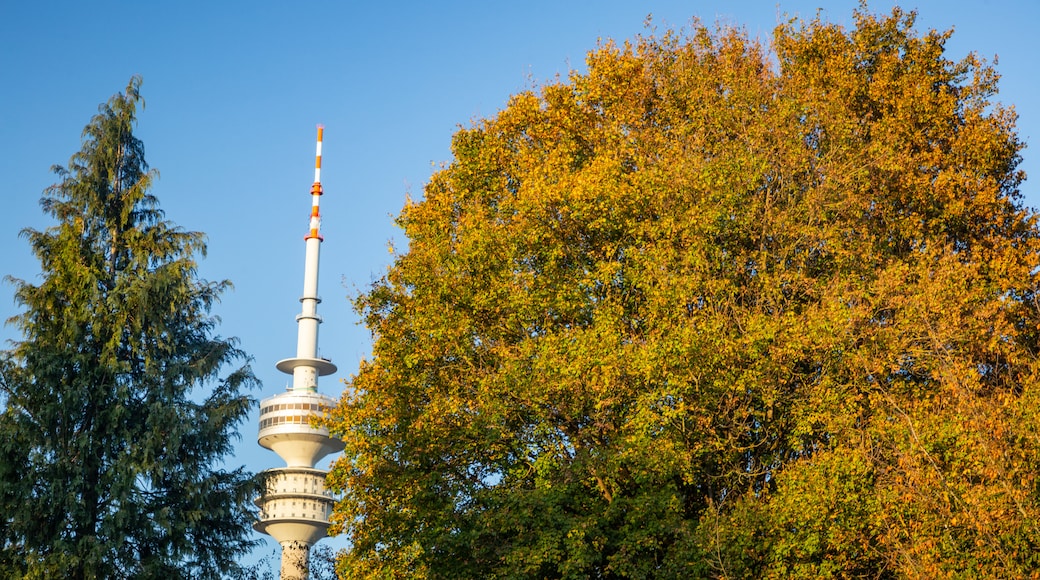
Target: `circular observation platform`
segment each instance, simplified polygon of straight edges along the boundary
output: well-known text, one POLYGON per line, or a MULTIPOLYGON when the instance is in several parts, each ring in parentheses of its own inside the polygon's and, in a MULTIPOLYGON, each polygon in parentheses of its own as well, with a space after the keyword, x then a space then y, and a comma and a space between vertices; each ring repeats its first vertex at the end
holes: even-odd
POLYGON ((258 439, 259 445, 275 452, 284 460, 289 467, 302 467, 311 468, 319 461, 329 455, 343 450, 344 445, 342 441, 331 436, 327 428, 312 426, 312 418, 320 416, 329 408, 335 405, 336 401, 328 396, 312 392, 290 391, 261 400, 258 439))
POLYGON ((259 520, 254 523, 254 530, 271 536, 280 543, 291 541, 301 542, 311 545, 327 535, 327 530, 335 499, 325 488, 325 472, 317 469, 288 467, 271 469, 262 473, 266 476, 266 491, 254 502, 260 509, 259 520))

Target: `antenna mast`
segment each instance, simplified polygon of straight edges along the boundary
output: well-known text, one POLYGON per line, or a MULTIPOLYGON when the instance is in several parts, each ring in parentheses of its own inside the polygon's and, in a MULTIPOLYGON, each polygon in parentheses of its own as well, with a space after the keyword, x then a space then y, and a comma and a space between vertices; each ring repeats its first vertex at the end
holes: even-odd
POLYGON ((293 375, 292 392, 317 392, 317 377, 333 374, 337 367, 327 360, 319 358, 317 349, 318 329, 321 319, 317 312, 317 305, 322 301, 317 294, 320 246, 323 238, 320 234, 320 201, 323 191, 320 179, 322 152, 323 126, 318 124, 314 181, 311 188, 312 207, 310 216, 309 231, 305 237, 306 247, 303 295, 300 299, 302 306, 302 311, 296 318, 298 325, 297 351, 295 357, 279 361, 276 365, 277 370, 293 375))

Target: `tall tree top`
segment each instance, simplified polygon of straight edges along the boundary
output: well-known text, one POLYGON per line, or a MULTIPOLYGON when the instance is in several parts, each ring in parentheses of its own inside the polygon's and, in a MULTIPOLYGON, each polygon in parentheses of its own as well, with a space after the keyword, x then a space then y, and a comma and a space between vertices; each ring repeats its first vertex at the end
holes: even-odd
POLYGON ((0 469, 0 509, 6 518, 0 528, 0 573, 13 576, 81 578, 122 577, 216 577, 238 569, 234 559, 256 543, 251 531, 257 482, 245 469, 224 467, 253 400, 243 393, 258 384, 235 340, 213 335, 217 322, 209 310, 229 283, 198 280, 195 256, 205 251, 204 234, 182 230, 166 220, 149 188, 155 175, 144 160, 144 144, 134 135, 141 80, 134 76, 125 91, 102 105, 83 133, 83 145, 66 166, 53 168, 60 181, 43 192, 42 208, 58 222, 44 230, 23 230, 41 264, 42 281, 37 285, 15 279, 16 298, 26 311, 13 319, 24 336, 5 357, 2 388, 6 404, 0 418, 0 449, 7 469, 0 469))

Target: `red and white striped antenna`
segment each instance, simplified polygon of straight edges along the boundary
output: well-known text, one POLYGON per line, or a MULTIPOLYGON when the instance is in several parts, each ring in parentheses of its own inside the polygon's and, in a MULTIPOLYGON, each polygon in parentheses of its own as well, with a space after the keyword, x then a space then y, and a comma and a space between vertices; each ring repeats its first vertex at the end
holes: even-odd
POLYGON ((322 148, 323 132, 323 126, 319 124, 317 128, 316 160, 315 167, 314 182, 311 189, 312 199, 312 209, 310 219, 310 232, 304 239, 316 238, 319 240, 324 240, 320 233, 320 223, 321 221, 319 208, 320 202, 320 197, 323 192, 320 175, 321 171, 322 148))

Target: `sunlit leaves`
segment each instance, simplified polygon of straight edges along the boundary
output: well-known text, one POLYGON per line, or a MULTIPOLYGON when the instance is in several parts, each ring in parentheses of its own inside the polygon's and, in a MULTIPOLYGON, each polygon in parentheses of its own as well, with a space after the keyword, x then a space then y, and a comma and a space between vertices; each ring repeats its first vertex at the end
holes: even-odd
POLYGON ((795 19, 777 28, 769 49, 737 29, 702 27, 598 47, 587 58, 587 71, 514 97, 500 114, 454 135, 452 163, 433 176, 422 201, 405 206, 399 219, 410 248, 357 304, 377 341, 331 421, 348 445, 330 480, 344 493, 336 525, 352 537, 354 547, 340 565, 349 576, 542 577, 933 577, 981 572, 1014 577, 1035 569, 1037 439, 1033 433, 1037 338, 1035 218, 1019 204, 1019 148, 1013 114, 993 102, 996 74, 973 55, 955 63, 943 51, 949 33, 917 33, 913 14, 896 10, 886 18, 857 11, 855 28, 795 19))

